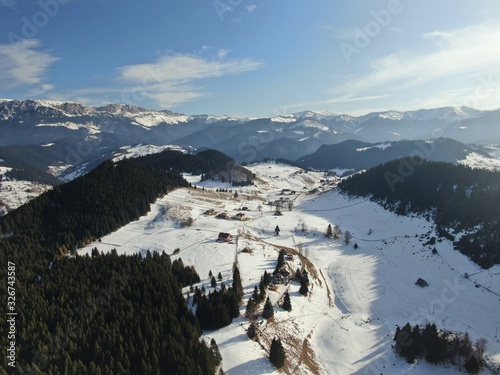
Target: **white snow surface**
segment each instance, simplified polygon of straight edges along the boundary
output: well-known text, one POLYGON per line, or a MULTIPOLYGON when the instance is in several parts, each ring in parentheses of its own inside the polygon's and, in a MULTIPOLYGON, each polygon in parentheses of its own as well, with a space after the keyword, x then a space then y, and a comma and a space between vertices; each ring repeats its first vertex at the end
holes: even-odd
POLYGON ((162 123, 171 124, 175 124, 188 122, 190 119, 190 117, 186 115, 172 115, 160 112, 154 111, 150 111, 146 112, 142 112, 134 115, 128 114, 136 123, 146 128, 153 127, 158 125, 162 123))
POLYGON ((321 131, 328 132, 330 129, 326 126, 319 123, 315 121, 309 120, 305 120, 299 122, 295 125, 291 127, 291 129, 300 128, 310 128, 317 129, 321 131))
POLYGON ((215 192, 218 187, 233 189, 229 185, 210 181, 200 182, 199 176, 186 176, 197 189, 178 189, 158 200, 148 214, 81 250, 78 254, 90 254, 92 247, 105 252, 115 248, 119 254, 144 254, 148 251, 165 252, 175 258, 181 257, 186 264, 195 266, 207 291, 211 291, 209 271, 216 275, 220 272, 226 285, 231 285, 233 261, 237 261, 245 291, 240 317, 223 329, 203 333, 207 339, 215 338, 223 358, 222 367, 227 375, 254 374, 432 374, 459 374, 459 370, 452 366, 434 366, 421 361, 411 365, 396 356, 392 347, 396 325, 435 323, 440 328, 458 332, 469 332, 472 339, 484 338, 488 340, 487 357, 500 364, 500 344, 494 334, 500 324, 500 266, 484 271, 454 249, 452 243, 440 239, 432 246, 424 244, 432 237, 436 237, 432 224, 423 218, 398 216, 367 200, 346 197, 330 187, 338 181, 317 172, 305 172, 297 168, 273 163, 261 163, 248 167, 257 177, 254 187, 235 188, 240 194, 215 192), (308 270, 311 283, 309 296, 305 297, 298 293, 299 284, 295 282, 267 293, 275 306, 274 318, 268 320, 258 317, 258 342, 247 339, 246 330, 250 321, 244 315, 245 305, 264 271, 273 272, 280 245, 296 255, 286 265, 291 271, 304 267, 308 270), (272 337, 280 337, 287 353, 286 365, 280 372, 270 365, 267 355, 272 337), (351 231, 354 240, 348 246, 341 240, 325 239, 327 224, 338 225, 342 231, 351 231), (273 216, 274 208, 264 203, 286 197, 294 202, 293 211, 284 211, 282 216, 273 216), (214 214, 204 214, 208 210, 236 215, 244 205, 247 221, 217 219, 214 214), (279 307, 279 300, 287 288, 291 297, 292 311, 288 312, 279 307), (216 243, 218 232, 228 232, 237 238, 233 243, 216 243), (421 288, 414 284, 420 276, 429 282, 429 287, 421 288), (180 225, 188 218, 193 218, 193 224, 187 228, 180 225), (294 194, 280 195, 283 189, 294 190, 294 194), (273 233, 277 224, 281 229, 279 237, 273 233), (439 253, 431 254, 434 246, 439 253), (309 194, 315 188, 319 193, 309 194), (172 255, 178 247, 181 252, 172 255))
POLYGON ((41 194, 50 188, 50 186, 43 184, 26 181, 22 181, 9 178, 3 175, 13 169, 12 168, 0 166, 0 216, 2 216, 41 194))
POLYGON ((292 115, 282 115, 274 117, 273 118, 272 116, 271 121, 276 122, 287 123, 291 122, 295 122, 298 120, 292 115))
POLYGON ((188 152, 188 149, 184 147, 175 145, 165 145, 159 146, 147 144, 139 144, 132 146, 124 146, 120 147, 120 151, 115 152, 113 160, 116 161, 126 158, 131 158, 148 155, 152 154, 159 153, 165 150, 172 150, 179 151, 184 153, 188 152))
POLYGON ((374 148, 378 148, 384 150, 387 148, 391 147, 393 145, 390 143, 380 143, 382 144, 377 144, 373 146, 369 147, 361 148, 356 149, 356 151, 360 152, 368 150, 374 148))
POLYGON ((490 158, 484 156, 475 152, 473 152, 467 155, 466 159, 459 162, 472 168, 478 168, 492 170, 500 170, 500 159, 492 157, 490 158))

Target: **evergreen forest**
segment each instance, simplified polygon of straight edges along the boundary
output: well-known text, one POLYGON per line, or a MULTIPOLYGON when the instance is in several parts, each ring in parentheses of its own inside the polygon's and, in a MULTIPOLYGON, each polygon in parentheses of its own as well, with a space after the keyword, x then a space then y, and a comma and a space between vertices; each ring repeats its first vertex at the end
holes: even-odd
POLYGON ((386 163, 344 180, 339 186, 342 191, 351 195, 367 197, 400 215, 418 214, 434 220, 438 234, 454 242, 455 247, 485 269, 500 263, 500 172, 496 172, 443 162, 432 162, 417 158, 404 158, 386 163))
MULTIPOLYGON (((193 267, 186 267, 180 259, 172 263, 167 255, 149 254, 143 258, 139 256, 118 256, 115 250, 105 256, 94 249, 91 256, 79 256, 75 250, 109 233, 147 213, 155 200, 176 188, 190 186, 179 173, 185 168, 194 173, 205 173, 227 162, 228 158, 216 152, 196 158, 192 155, 177 155, 173 160, 169 152, 155 156, 154 162, 148 157, 119 161, 106 161, 87 174, 68 183, 57 186, 0 219, 0 252, 3 265, 15 264, 15 282, 8 284, 6 276, 0 280, 0 293, 7 296, 7 287, 15 287, 16 335, 17 365, 19 373, 33 374, 210 374, 217 370, 221 358, 215 343, 207 344, 200 338, 201 330, 198 318, 188 308, 180 287, 199 282, 199 276, 193 267)), ((1 335, 0 346, 8 348, 7 335, 1 335)), ((3 332, 8 332, 5 318, 0 325, 3 332)))

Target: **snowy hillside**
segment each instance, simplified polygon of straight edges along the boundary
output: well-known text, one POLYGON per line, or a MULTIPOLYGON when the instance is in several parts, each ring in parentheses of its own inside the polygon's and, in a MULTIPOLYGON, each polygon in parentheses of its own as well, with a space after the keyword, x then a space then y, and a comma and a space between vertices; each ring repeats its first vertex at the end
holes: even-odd
MULTIPOLYGON (((439 328, 469 333, 473 339, 487 338, 487 359, 500 364, 500 343, 495 335, 500 323, 500 267, 482 270, 453 248, 452 244, 438 239, 433 246, 427 244, 435 235, 431 223, 422 218, 397 216, 369 201, 341 196, 334 188, 336 180, 315 172, 306 172, 294 167, 270 163, 254 164, 248 168, 257 175, 256 186, 237 188, 238 196, 231 192, 217 192, 219 188, 235 189, 229 186, 212 181, 199 182, 199 176, 187 176, 196 189, 179 189, 158 200, 147 215, 79 251, 79 254, 89 254, 94 246, 105 253, 116 247, 118 254, 145 254, 149 251, 165 252, 175 258, 181 257, 186 264, 195 266, 207 291, 211 290, 209 272, 222 275, 222 281, 230 286, 234 261, 238 263, 245 292, 239 318, 221 330, 204 332, 204 337, 216 339, 223 358, 222 368, 226 374, 265 374, 278 373, 267 359, 271 339, 281 337, 287 356, 284 372, 290 374, 458 374, 456 367, 438 367, 422 362, 409 365, 402 359, 396 357, 391 347, 396 325, 435 322, 439 328), (298 268, 307 270, 310 279, 309 294, 306 298, 298 293, 299 284, 294 281, 267 293, 275 307, 274 317, 268 320, 258 317, 258 342, 248 339, 246 335, 249 319, 244 316, 245 305, 264 272, 273 272, 280 249, 285 249, 291 256, 286 265, 291 272, 298 268), (352 243, 325 238, 327 224, 337 225, 344 232, 352 233, 352 243), (292 310, 288 312, 279 307, 281 297, 287 289, 291 295, 292 310), (219 232, 227 232, 236 237, 232 244, 216 242, 219 232), (280 201, 283 207, 281 216, 274 215, 277 206, 266 203, 280 201), (420 288, 414 284, 419 277, 428 281, 430 287, 420 288), (278 237, 274 231, 277 225, 281 229, 278 237), (228 218, 216 218, 223 212, 228 218), (239 212, 242 220, 234 219, 239 212)), ((184 291, 187 298, 190 293, 188 286, 184 291)))
POLYGON ((19 181, 5 176, 5 173, 9 172, 11 168, 0 166, 0 216, 2 216, 41 194, 51 187, 48 185, 26 181, 19 181))

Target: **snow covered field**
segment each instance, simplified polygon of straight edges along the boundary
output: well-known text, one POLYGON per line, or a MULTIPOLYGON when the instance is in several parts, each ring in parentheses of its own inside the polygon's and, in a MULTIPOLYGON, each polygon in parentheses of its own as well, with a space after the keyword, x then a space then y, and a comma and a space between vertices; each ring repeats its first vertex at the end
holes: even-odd
POLYGON ((288 166, 264 162, 248 167, 257 175, 256 186, 237 188, 211 181, 199 182, 198 176, 187 177, 198 189, 179 189, 158 200, 147 215, 79 251, 81 255, 89 252, 95 247, 104 252, 116 248, 119 254, 145 253, 149 251, 163 251, 196 268, 207 291, 211 290, 209 272, 216 275, 220 272, 226 285, 231 284, 233 262, 237 261, 245 291, 240 317, 224 329, 203 333, 208 338, 216 338, 223 358, 222 368, 226 374, 263 374, 278 373, 270 363, 267 356, 271 340, 280 336, 287 354, 287 362, 282 371, 289 374, 459 374, 455 367, 438 367, 422 362, 411 365, 396 357, 391 347, 396 325, 435 322, 438 328, 469 333, 474 340, 483 337, 488 340, 487 356, 500 364, 500 343, 496 337, 500 322, 500 266, 484 271, 453 249, 452 244, 438 239, 432 246, 433 225, 424 218, 398 216, 369 201, 348 198, 331 189, 335 182, 334 178, 288 166), (258 342, 248 339, 245 333, 250 321, 244 315, 245 305, 264 271, 273 272, 281 247, 295 256, 286 263, 289 270, 307 269, 311 282, 308 297, 298 294, 299 284, 295 282, 267 293, 275 306, 275 316, 268 320, 258 318, 258 342), (351 243, 345 244, 342 236, 336 240, 324 237, 328 224, 337 225, 344 232, 349 231, 353 237, 351 243), (279 307, 280 299, 287 288, 291 297, 292 311, 288 312, 279 307), (282 216, 274 216, 275 209, 266 203, 281 198, 286 199, 282 216), (231 243, 216 242, 219 232, 230 232, 236 239, 231 243), (240 212, 245 213, 244 220, 216 218, 219 213, 227 213, 230 218, 240 212), (414 284, 420 276, 430 285, 424 289, 414 284), (215 192, 216 188, 233 189, 232 193, 215 192), (279 237, 273 232, 277 224, 280 229, 279 237), (288 211, 288 202, 293 203, 293 211, 288 211), (234 198, 234 188, 238 191, 238 197, 234 198))
POLYGON ((9 172, 12 169, 8 167, 0 167, 0 216, 4 215, 41 194, 51 187, 48 185, 26 181, 19 181, 5 177, 5 173, 9 172))

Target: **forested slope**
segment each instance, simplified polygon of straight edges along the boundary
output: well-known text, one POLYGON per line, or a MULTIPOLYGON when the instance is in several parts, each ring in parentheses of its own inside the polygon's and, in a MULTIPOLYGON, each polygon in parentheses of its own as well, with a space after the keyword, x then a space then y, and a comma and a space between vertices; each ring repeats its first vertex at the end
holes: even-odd
POLYGON ((444 236, 455 241, 455 247, 485 268, 500 263, 500 173, 441 162, 431 162, 413 158, 402 158, 373 168, 345 180, 338 186, 342 191, 354 195, 369 197, 401 215, 416 213, 432 216, 440 233, 444 236))
MULTIPOLYGON (((137 256, 118 256, 115 251, 105 256, 93 251, 92 257, 72 255, 77 247, 107 234, 148 212, 151 203, 174 188, 190 186, 177 172, 165 172, 182 170, 184 164, 193 166, 191 170, 202 173, 218 163, 209 157, 205 159, 179 156, 177 160, 149 164, 142 158, 104 163, 86 175, 48 191, 32 201, 0 219, 1 234, 0 243, 2 263, 14 265, 15 282, 7 285, 7 276, 0 279, 0 294, 7 295, 7 286, 14 287, 16 294, 14 308, 17 313, 15 343, 19 373, 54 374, 211 374, 218 363, 216 344, 209 349, 200 339, 200 327, 197 318, 188 310, 180 288, 187 278, 199 278, 191 267, 184 276, 182 267, 176 267, 174 275, 169 256, 149 255, 144 259, 137 256)), ((0 325, 2 332, 8 332, 5 318, 0 325)), ((2 335, 1 346, 7 348, 7 335, 2 335)))

